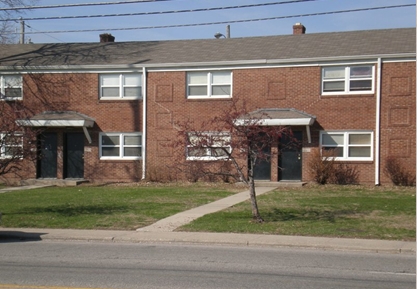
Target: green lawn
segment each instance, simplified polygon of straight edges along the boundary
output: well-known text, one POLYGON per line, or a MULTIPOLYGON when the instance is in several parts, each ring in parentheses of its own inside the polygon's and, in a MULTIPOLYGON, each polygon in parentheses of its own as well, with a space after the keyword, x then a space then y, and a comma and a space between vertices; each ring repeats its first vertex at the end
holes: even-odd
POLYGON ((188 209, 220 199, 233 194, 233 188, 228 189, 224 187, 195 184, 187 186, 104 186, 98 187, 90 186, 68 187, 54 187, 6 193, 0 194, 0 211, 3 215, 1 225, 2 227, 43 228, 106 229, 133 230, 137 228, 149 225, 158 220, 188 209))
MULTIPOLYGON (((252 222, 250 202, 246 201, 223 211, 205 216, 179 229, 179 231, 227 232, 319 236, 403 240, 415 240, 416 218, 416 210, 415 187, 318 186, 309 185, 302 188, 286 189, 278 189, 259 197, 258 202, 261 214, 266 221, 261 224, 252 222)), ((228 196, 245 188, 232 185, 212 184, 199 184, 191 184, 100 186, 84 185, 77 187, 58 187, 12 192, 0 194, 0 211, 3 215, 0 227, 99 229, 133 230, 137 228, 146 226, 158 220, 185 210, 228 196)))
POLYGON ((205 216, 179 229, 185 231, 225 232, 318 236, 383 239, 404 240, 415 240, 416 218, 415 187, 395 187, 391 188, 351 186, 308 186, 301 189, 279 189, 258 198, 258 204, 261 214, 266 221, 260 225, 251 221, 250 202, 244 202, 221 212, 205 216))

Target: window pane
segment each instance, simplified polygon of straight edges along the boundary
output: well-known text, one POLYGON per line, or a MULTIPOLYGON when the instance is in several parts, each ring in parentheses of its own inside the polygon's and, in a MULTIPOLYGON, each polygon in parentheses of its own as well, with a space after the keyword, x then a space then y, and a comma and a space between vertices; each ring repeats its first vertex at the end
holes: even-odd
POLYGON ((117 147, 103 147, 102 150, 102 156, 105 157, 119 157, 119 148, 117 147))
POLYGON ((353 78, 363 78, 372 77, 372 66, 354 66, 350 68, 350 77, 353 78))
POLYGON ((119 86, 120 84, 120 76, 118 75, 101 75, 101 84, 105 86, 119 86))
POLYGON ((341 147, 326 147, 324 148, 323 149, 323 156, 332 157, 343 157, 343 148, 341 147))
POLYGON ((21 87, 22 85, 22 77, 20 76, 12 76, 8 75, 10 76, 4 76, 5 82, 5 87, 21 87))
POLYGON ((228 146, 228 145, 230 141, 230 136, 228 135, 212 135, 212 146, 228 146))
POLYGON ((215 84, 230 84, 231 82, 231 73, 229 72, 213 72, 212 75, 212 83, 215 84))
POLYGON ((5 96, 8 97, 13 98, 17 98, 22 97, 21 89, 19 88, 6 88, 5 91, 5 96))
POLYGON ((372 90, 372 80, 357 80, 353 81, 350 81, 350 90, 353 91, 359 91, 368 90, 372 90))
POLYGON ((371 148, 369 147, 350 147, 349 150, 349 157, 371 157, 371 148))
POLYGON ((141 144, 141 136, 139 135, 137 136, 124 136, 124 145, 135 145, 140 146, 141 144))
POLYGON ((103 135, 102 138, 102 145, 118 145, 120 144, 120 140, 119 136, 107 136, 103 135))
POLYGON ((213 86, 212 89, 212 95, 230 95, 230 86, 228 85, 224 85, 222 86, 213 86))
POLYGON ((102 88, 102 97, 119 97, 119 88, 111 88, 105 87, 107 88, 102 88))
POLYGON ((4 155, 9 157, 13 157, 20 156, 23 154, 22 147, 18 146, 5 146, 4 149, 4 155))
POLYGON ((136 157, 141 156, 141 148, 139 147, 125 147, 124 150, 124 156, 136 157))
POLYGON ((141 87, 125 87, 124 90, 124 97, 141 97, 141 87))
POLYGON ((344 85, 345 87, 345 82, 343 81, 334 81, 330 82, 324 82, 323 85, 323 91, 326 92, 339 91, 343 91, 345 90, 344 85))
POLYGON ((327 68, 324 68, 323 71, 323 78, 328 79, 334 79, 341 78, 345 78, 345 68, 343 67, 331 67, 327 68))
POLYGON ((189 73, 187 74, 188 78, 188 84, 207 84, 208 81, 207 80, 208 76, 207 73, 203 72, 204 73, 198 73, 192 72, 194 73, 189 73))
POLYGON ((366 144, 370 145, 371 143, 371 135, 369 134, 349 134, 349 144, 354 145, 362 144, 366 144))
POLYGON ((216 149, 211 149, 212 153, 212 156, 215 157, 222 157, 227 156, 227 152, 222 148, 214 148, 216 149))
POLYGON ((203 95, 207 96, 207 86, 190 86, 189 89, 189 95, 203 95))
POLYGON ((322 137, 322 145, 327 145, 325 146, 332 145, 343 145, 344 143, 344 135, 342 134, 323 134, 322 137))
POLYGON ((204 148, 194 148, 190 147, 188 148, 187 149, 187 155, 190 157, 201 157, 208 156, 208 150, 204 148))
POLYGON ((138 74, 130 74, 132 75, 126 74, 128 75, 124 75, 124 85, 133 86, 141 86, 141 76, 138 74))

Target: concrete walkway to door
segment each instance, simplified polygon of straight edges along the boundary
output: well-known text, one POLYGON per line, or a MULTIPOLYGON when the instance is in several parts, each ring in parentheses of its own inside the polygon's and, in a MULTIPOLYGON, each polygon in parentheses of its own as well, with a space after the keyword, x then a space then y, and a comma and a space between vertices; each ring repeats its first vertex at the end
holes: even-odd
MULTIPOLYGON (((207 214, 213 213, 227 208, 239 203, 240 203, 249 199, 249 191, 248 190, 241 192, 205 205, 198 207, 182 212, 176 214, 166 218, 160 220, 155 223, 148 226, 137 229, 137 231, 148 232, 172 232, 177 228, 193 221, 194 220, 207 214)), ((256 187, 256 195, 258 196, 271 191, 278 187, 271 186, 269 187, 256 187)))

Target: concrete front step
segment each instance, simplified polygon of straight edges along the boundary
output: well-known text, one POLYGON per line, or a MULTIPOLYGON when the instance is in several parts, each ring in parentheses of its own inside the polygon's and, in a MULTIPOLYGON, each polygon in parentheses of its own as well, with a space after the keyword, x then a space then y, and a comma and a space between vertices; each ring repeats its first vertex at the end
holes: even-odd
POLYGON ((255 181, 255 186, 258 187, 301 187, 305 185, 306 183, 307 182, 295 181, 281 181, 277 182, 265 181, 255 181))
POLYGON ((21 183, 22 186, 33 185, 42 185, 61 186, 76 186, 82 183, 84 183, 88 182, 88 180, 82 179, 29 179, 27 180, 22 180, 21 183))

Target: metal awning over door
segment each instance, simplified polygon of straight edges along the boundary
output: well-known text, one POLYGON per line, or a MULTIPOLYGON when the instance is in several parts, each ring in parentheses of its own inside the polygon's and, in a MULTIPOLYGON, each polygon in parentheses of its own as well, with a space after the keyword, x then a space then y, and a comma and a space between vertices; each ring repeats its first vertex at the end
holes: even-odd
POLYGON ((92 143, 91 137, 87 129, 94 126, 95 120, 92 118, 83 114, 73 111, 45 111, 45 112, 33 116, 33 117, 26 119, 21 119, 16 121, 17 124, 22 126, 35 127, 81 127, 89 143, 92 143))

